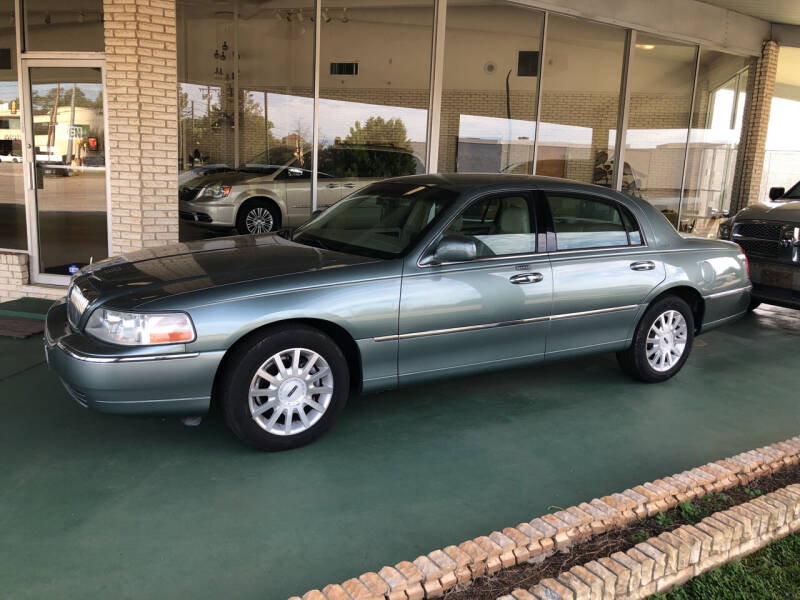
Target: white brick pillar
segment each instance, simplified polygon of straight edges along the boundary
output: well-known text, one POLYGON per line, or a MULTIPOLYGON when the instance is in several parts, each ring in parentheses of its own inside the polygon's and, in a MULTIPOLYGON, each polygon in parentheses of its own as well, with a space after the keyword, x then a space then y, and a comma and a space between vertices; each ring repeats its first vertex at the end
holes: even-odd
POLYGON ((115 254, 145 247, 153 247, 178 240, 177 172, 178 127, 177 116, 177 96, 176 13, 174 0, 104 0, 107 106, 109 126, 106 142, 110 161, 111 229, 112 248, 115 254))
POLYGON ((732 195, 731 214, 758 200, 766 148, 766 140, 769 122, 771 105, 774 92, 779 48, 775 41, 768 40, 763 43, 761 56, 751 62, 748 77, 747 95, 732 195))

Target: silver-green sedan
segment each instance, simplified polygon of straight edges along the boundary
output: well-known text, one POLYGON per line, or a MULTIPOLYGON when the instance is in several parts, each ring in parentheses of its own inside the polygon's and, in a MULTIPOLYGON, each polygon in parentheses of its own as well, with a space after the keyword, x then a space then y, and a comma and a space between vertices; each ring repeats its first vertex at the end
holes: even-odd
POLYGON ((531 367, 544 361, 614 351, 624 372, 644 382, 661 382, 676 374, 688 358, 695 335, 738 318, 747 310, 751 289, 745 256, 734 242, 681 237, 661 214, 644 201, 599 187, 548 178, 505 175, 406 176, 366 186, 292 232, 224 238, 144 250, 84 267, 74 278, 67 297, 53 306, 47 317, 45 353, 71 395, 83 406, 114 413, 200 415, 218 401, 234 434, 257 448, 275 450, 299 446, 320 436, 330 427, 351 394, 512 367, 531 367))

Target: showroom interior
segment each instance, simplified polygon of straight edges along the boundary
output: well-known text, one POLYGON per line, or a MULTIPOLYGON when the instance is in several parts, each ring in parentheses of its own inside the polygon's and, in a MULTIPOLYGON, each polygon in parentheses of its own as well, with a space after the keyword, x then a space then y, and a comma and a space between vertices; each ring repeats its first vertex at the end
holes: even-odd
MULTIPOLYGON (((651 596, 781 540, 800 540, 800 426, 793 361, 800 328, 799 309, 767 303, 746 309, 745 250, 718 240, 721 226, 743 208, 770 200, 770 188, 794 186, 800 179, 800 6, 790 0, 0 0, 0 319, 28 320, 40 329, 23 339, 0 335, 0 598, 219 598, 313 600, 496 600, 705 599, 711 595, 651 596), (195 306, 216 338, 231 337, 235 319, 207 308, 232 302, 233 279, 258 260, 252 235, 229 239, 249 224, 233 206, 224 221, 191 201, 202 191, 221 199, 248 189, 271 231, 295 227, 364 186, 397 176, 468 174, 539 176, 594 185, 599 198, 627 194, 620 207, 654 206, 656 212, 620 211, 625 248, 588 248, 622 256, 624 275, 661 250, 643 216, 661 213, 684 238, 679 243, 726 246, 724 290, 704 294, 740 311, 695 338, 679 374, 655 385, 627 378, 612 352, 493 371, 466 368, 451 378, 350 395, 336 426, 315 442, 282 452, 256 452, 230 433, 221 401, 216 362, 203 373, 213 384, 208 415, 112 415, 85 409, 54 366, 46 316, 67 295, 76 272, 106 258, 136 255, 108 263, 108 298, 119 292, 177 313, 181 294, 211 292, 195 306), (642 561, 607 577, 610 557, 592 554, 592 535, 616 545, 615 527, 629 528, 614 564, 642 561), (712 525, 686 514, 704 498, 712 525), (513 585, 497 581, 516 568, 531 569, 513 585), (230 274, 218 255, 230 250, 230 274), (551 588, 535 590, 545 572, 551 588)), ((434 342, 406 354, 420 364, 461 352, 488 355, 492 348, 448 342, 442 333, 488 332, 496 340, 512 340, 510 325, 561 326, 564 336, 593 333, 574 316, 620 317, 649 307, 636 301, 503 320, 485 317, 479 325, 436 325, 463 307, 480 314, 483 298, 455 284, 462 306, 449 307, 446 293, 419 331, 404 332, 390 306, 396 277, 379 275, 378 285, 345 303, 344 284, 324 282, 317 302, 356 316, 365 306, 396 329, 362 338, 382 350, 407 338, 434 342)), ((127 345, 125 359, 110 358, 114 343, 96 343, 107 354, 84 355, 100 375, 126 365, 181 363, 196 357, 192 341, 161 346, 164 356, 127 345)), ((145 385, 180 388, 180 368, 132 372, 125 402, 145 385)), ((418 300, 444 288, 436 272, 416 278, 418 300)), ((800 240, 787 251, 800 291, 800 240)), ((539 249, 518 266, 551 265, 539 249)), ((380 362, 398 381, 398 351, 380 362)), ((614 284, 603 282, 582 301, 600 299, 614 284)), ((787 579, 774 568, 764 577, 778 586, 787 579)), ((599 260, 589 276, 612 278, 599 260)), ((312 306, 281 291, 287 305, 312 306)), ((528 189, 526 202, 550 201, 528 189)), ((702 303, 688 307, 701 323, 702 303)), ((62 334, 77 330, 67 315, 62 334)), ((306 256, 331 250, 312 246, 306 256)))
MULTIPOLYGON (((57 298, 74 269, 122 251, 231 234, 232 229, 202 227, 206 215, 179 214, 178 197, 192 187, 193 173, 223 168, 267 175, 267 189, 288 199, 287 215, 275 214, 274 227, 297 224, 366 183, 390 176, 420 173, 492 172, 547 175, 611 187, 650 201, 683 232, 713 237, 724 214, 764 198, 771 185, 788 185, 798 154, 793 126, 798 114, 796 31, 792 27, 708 4, 691 28, 664 26, 669 22, 631 3, 610 16, 567 2, 562 7, 508 2, 364 2, 357 4, 175 1, 150 13, 135 4, 85 0, 66 9, 51 2, 4 0, 6 61, 3 77, 4 134, 2 167, 6 183, 0 225, 0 253, 7 268, 0 285, 5 300, 29 294, 57 298), (302 169, 295 175, 269 172, 291 164, 302 169), (366 152, 364 160, 349 161, 354 152, 366 152), (776 106, 771 123, 766 105, 776 106)), ((662 17, 675 12, 664 4, 662 17)))

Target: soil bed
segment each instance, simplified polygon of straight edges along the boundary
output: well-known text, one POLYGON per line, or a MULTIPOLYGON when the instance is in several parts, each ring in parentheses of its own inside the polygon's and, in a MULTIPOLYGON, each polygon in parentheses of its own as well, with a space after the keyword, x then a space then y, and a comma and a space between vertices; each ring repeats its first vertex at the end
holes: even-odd
POLYGON ((782 468, 771 474, 755 479, 745 486, 737 486, 724 491, 689 500, 668 511, 651 516, 605 532, 573 546, 564 552, 559 552, 537 564, 524 564, 504 569, 490 577, 481 577, 470 583, 454 587, 444 594, 444 600, 493 600, 518 588, 527 589, 543 579, 557 576, 573 567, 618 552, 623 552, 648 539, 686 524, 694 524, 714 513, 751 500, 763 494, 772 492, 795 483, 800 483, 800 463, 782 468))

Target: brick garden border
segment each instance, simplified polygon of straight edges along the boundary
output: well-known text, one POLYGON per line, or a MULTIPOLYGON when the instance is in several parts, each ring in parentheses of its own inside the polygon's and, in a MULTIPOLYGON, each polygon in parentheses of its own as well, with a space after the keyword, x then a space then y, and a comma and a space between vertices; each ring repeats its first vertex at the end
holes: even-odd
POLYGON ((517 589, 497 600, 636 600, 667 591, 700 574, 752 553, 778 539, 800 530, 800 484, 794 484, 707 517, 695 525, 686 525, 651 538, 624 553, 620 552, 572 568, 554 578, 545 579, 527 590, 517 589))
MULTIPOLYGON (((332 584, 289 600, 419 600, 441 597, 446 590, 523 562, 538 562, 590 537, 672 508, 681 502, 748 483, 754 479, 800 461, 800 435, 788 440, 739 454, 575 506, 536 518, 530 521, 431 552, 412 561, 402 561, 393 567, 385 566, 377 572, 368 572, 339 584, 332 584)), ((774 530, 767 526, 774 520, 760 520, 758 529, 768 541, 784 534, 774 533, 786 527, 786 507, 783 503, 783 522, 779 525, 776 515, 774 530)), ((641 552, 637 547, 617 557, 633 573, 637 568, 629 553, 641 552)), ((627 578, 628 591, 613 597, 628 598, 633 591, 631 581, 637 581, 637 588, 644 588, 639 575, 627 578)), ((551 595, 544 598, 593 598, 597 596, 577 595, 561 583, 563 596, 551 595)), ((725 555, 723 562, 732 558, 730 550, 718 552, 715 544, 712 553, 702 555, 704 560, 725 555)), ((578 588, 582 580, 570 571, 563 575, 578 588)), ((800 487, 788 486, 786 494, 798 493, 798 505, 792 508, 800 511, 800 487)), ((784 489, 745 504, 779 502, 767 500, 784 489)), ((689 566, 687 550, 683 550, 682 577, 689 566)), ((678 536, 674 531, 654 538, 656 548, 663 542, 662 536, 678 536)), ((761 533, 759 537, 745 542, 739 537, 740 546, 750 542, 761 543, 761 533)), ((677 576, 673 582, 665 585, 673 586, 680 580, 677 576)), ((690 563, 693 572, 700 563, 690 563)), ((727 538, 730 548, 732 536, 727 538)), ((665 547, 660 553, 669 553, 665 547)))

